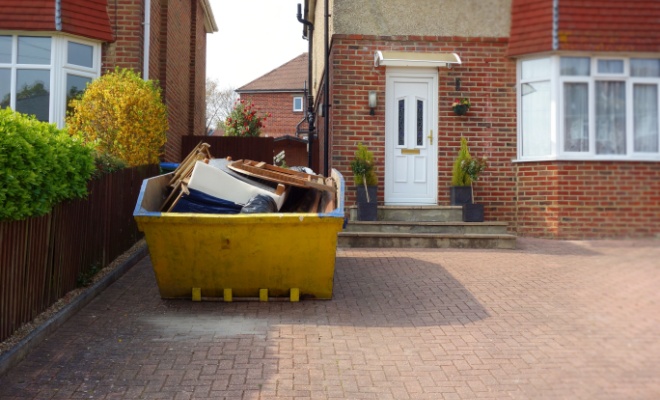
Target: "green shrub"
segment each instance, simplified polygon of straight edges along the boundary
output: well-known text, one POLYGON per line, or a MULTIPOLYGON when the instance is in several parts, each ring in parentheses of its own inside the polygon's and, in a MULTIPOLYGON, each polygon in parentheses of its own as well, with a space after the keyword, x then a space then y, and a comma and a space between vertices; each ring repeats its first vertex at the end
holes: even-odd
POLYGON ((127 167, 126 162, 114 156, 104 153, 94 152, 94 156, 95 170, 93 174, 93 178, 98 178, 106 174, 114 172, 123 169, 127 167))
POLYGON ((125 161, 128 166, 134 166, 158 163, 162 148, 167 139, 168 124, 166 107, 162 102, 160 89, 154 81, 145 81, 136 73, 131 70, 117 68, 112 72, 108 73, 90 83, 80 99, 71 100, 72 111, 67 115, 66 123, 70 133, 80 138, 86 143, 95 143, 99 152, 125 161))
POLYGON ((65 131, 57 129, 55 125, 38 121, 34 117, 21 114, 8 109, 0 109, 0 220, 18 220, 48 213, 55 204, 64 200, 83 197, 87 194, 87 183, 95 167, 91 147, 84 145, 78 140, 70 137, 65 131))

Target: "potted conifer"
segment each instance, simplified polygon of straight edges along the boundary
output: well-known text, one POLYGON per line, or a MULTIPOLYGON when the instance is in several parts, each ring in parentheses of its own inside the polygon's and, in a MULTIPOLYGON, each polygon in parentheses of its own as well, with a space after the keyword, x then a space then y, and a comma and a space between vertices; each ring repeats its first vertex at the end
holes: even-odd
POLYGON ((452 174, 452 180, 450 188, 450 205, 462 205, 472 203, 472 195, 471 180, 470 176, 466 173, 462 167, 465 161, 469 161, 471 157, 468 148, 467 138, 463 137, 462 136, 460 149, 456 159, 453 165, 452 174))
POLYGON ((363 144, 359 143, 354 159, 351 163, 351 169, 354 176, 354 180, 357 190, 357 219, 360 221, 375 221, 377 218, 377 189, 378 179, 375 170, 375 166, 373 153, 363 144))

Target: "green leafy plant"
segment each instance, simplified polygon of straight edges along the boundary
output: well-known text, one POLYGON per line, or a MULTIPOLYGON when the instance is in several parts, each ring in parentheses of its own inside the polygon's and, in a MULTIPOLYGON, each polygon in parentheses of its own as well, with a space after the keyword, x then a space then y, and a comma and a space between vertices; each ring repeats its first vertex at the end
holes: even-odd
POLYGON ((233 109, 225 121, 225 135, 228 136, 251 137, 258 137, 261 133, 262 128, 264 128, 266 119, 272 116, 270 113, 258 114, 253 103, 249 100, 238 100, 235 104, 233 109))
POLYGON ((126 168, 127 166, 126 162, 119 158, 109 154, 105 153, 100 153, 96 151, 94 153, 94 161, 96 168, 93 174, 93 178, 98 178, 104 175, 126 168))
POLYGON ((91 82, 80 98, 71 100, 71 112, 67 115, 66 123, 70 133, 87 143, 94 143, 100 153, 106 154, 124 161, 129 166, 134 166, 158 163, 164 145, 167 139, 168 122, 166 108, 161 99, 161 91, 156 82, 144 80, 133 70, 116 68, 112 71, 91 82))
POLYGON ((465 106, 469 109, 471 106, 470 100, 467 98, 458 98, 460 99, 456 99, 452 104, 452 108, 454 108, 458 106, 465 106))
POLYGON ((88 180, 95 168, 92 147, 69 135, 52 124, 38 121, 35 117, 21 114, 8 109, 0 109, 0 220, 19 220, 48 213, 54 205, 62 201, 86 196, 88 180))
POLYGON ((456 115, 463 115, 467 113, 471 106, 470 100, 467 98, 457 98, 452 104, 452 109, 456 115))
POLYGON ((102 269, 100 262, 95 262, 86 270, 79 273, 76 280, 77 287, 86 287, 90 286, 93 282, 95 277, 102 269))
POLYGON ((351 167, 354 177, 354 183, 357 185, 364 185, 368 203, 370 201, 367 189, 366 191, 367 186, 374 186, 378 184, 378 178, 375 169, 374 154, 366 146, 361 143, 358 143, 358 148, 355 154, 355 158, 351 162, 351 167))
POLYGON ((462 160, 461 164, 461 168, 466 175, 470 178, 471 196, 474 202, 474 182, 476 182, 481 174, 487 166, 487 160, 484 158, 474 157, 467 160, 462 160))

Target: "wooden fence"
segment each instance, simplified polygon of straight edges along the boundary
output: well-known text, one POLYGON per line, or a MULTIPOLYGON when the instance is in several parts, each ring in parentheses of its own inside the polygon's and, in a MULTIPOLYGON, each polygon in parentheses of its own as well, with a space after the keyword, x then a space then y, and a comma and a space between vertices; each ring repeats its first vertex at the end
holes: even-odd
MULTIPOLYGON (((217 136, 184 136, 182 139, 182 148, 180 160, 183 160, 201 141, 210 144, 210 151, 213 157, 218 158, 224 158, 230 155, 234 160, 243 159, 248 159, 258 161, 273 162, 273 157, 280 151, 284 150, 286 155, 286 163, 290 166, 308 166, 308 162, 307 143, 300 144, 296 139, 275 141, 273 137, 239 137, 217 136)), ((320 174, 319 167, 319 161, 317 156, 319 153, 318 141, 315 141, 313 152, 314 156, 312 169, 320 174)))
POLYGON ((230 155, 234 160, 243 159, 248 159, 258 161, 264 161, 268 163, 272 163, 274 146, 274 139, 271 137, 238 137, 216 136, 182 136, 182 148, 181 161, 202 141, 210 145, 210 152, 214 158, 224 158, 230 155))
POLYGON ((78 278, 93 269, 104 267, 132 246, 142 237, 133 218, 133 212, 143 179, 158 175, 158 165, 151 165, 122 170, 91 181, 88 187, 88 198, 58 204, 48 215, 19 221, 0 222, 0 341, 6 339, 21 326, 30 321, 67 293, 78 286, 78 278))

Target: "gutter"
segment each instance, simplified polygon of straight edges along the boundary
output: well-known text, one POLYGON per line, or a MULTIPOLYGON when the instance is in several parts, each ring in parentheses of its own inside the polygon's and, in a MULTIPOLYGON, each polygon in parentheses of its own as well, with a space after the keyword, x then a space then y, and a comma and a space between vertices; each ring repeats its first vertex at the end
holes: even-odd
MULTIPOLYGON (((311 86, 313 70, 312 71, 313 61, 313 39, 314 23, 302 18, 301 7, 300 2, 297 6, 297 20, 304 25, 303 38, 308 40, 308 82, 305 86, 307 92, 307 108, 306 117, 308 124, 308 141, 309 145, 308 154, 308 167, 312 169, 313 153, 313 144, 315 132, 314 122, 315 124, 314 101, 311 86)), ((305 17, 307 17, 309 12, 309 4, 308 0, 305 0, 305 17)), ((296 127, 297 132, 299 127, 303 121, 300 121, 296 127)))
POLYGON ((151 9, 151 0, 144 0, 144 21, 143 25, 144 27, 144 42, 143 49, 144 47, 143 64, 143 72, 142 76, 144 80, 149 80, 150 46, 150 31, 151 9))

